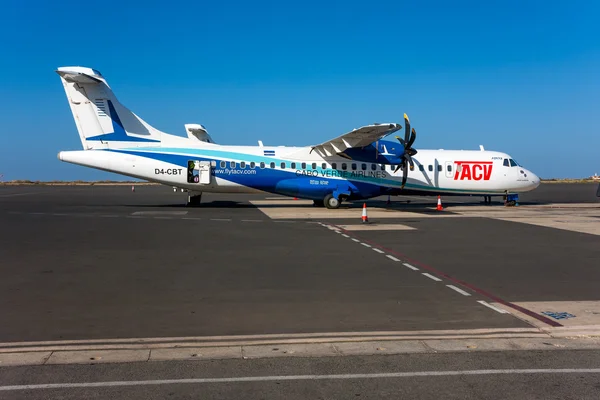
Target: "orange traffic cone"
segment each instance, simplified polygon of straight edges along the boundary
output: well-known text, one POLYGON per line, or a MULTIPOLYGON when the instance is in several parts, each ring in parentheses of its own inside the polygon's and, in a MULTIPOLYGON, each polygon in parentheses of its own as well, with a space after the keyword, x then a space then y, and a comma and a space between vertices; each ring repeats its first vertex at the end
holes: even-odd
POLYGON ((440 211, 444 210, 443 209, 441 201, 441 196, 438 195, 437 205, 436 210, 440 211))
POLYGON ((366 204, 366 203, 363 204, 362 215, 362 222, 364 223, 368 223, 367 209, 366 204))
POLYGON ((133 192, 135 192, 135 188, 134 185, 132 185, 131 190, 133 192))

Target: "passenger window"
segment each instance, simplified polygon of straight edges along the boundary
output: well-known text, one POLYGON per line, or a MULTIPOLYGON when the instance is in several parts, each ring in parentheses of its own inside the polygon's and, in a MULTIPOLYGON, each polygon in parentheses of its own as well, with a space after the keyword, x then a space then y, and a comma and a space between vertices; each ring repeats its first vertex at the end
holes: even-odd
POLYGON ((385 164, 381 164, 383 165, 380 165, 381 169, 381 171, 385 171, 385 164))
POLYGON ((322 163, 321 167, 323 168, 321 169, 327 169, 327 164, 326 163, 322 163))
POLYGON ((420 171, 424 171, 424 166, 423 165, 419 165, 419 169, 420 171))
POLYGON ((433 165, 429 165, 428 168, 428 169, 431 173, 433 170, 433 165))
POLYGON ((333 163, 331 164, 332 168, 332 169, 336 170, 337 168, 337 163, 333 163))
POLYGON ((291 169, 296 169, 296 164, 297 163, 293 162, 291 164, 291 169))
POLYGON ((270 163, 270 168, 275 168, 275 163, 273 162, 270 163))
POLYGON ((241 163, 240 161, 240 168, 244 169, 245 167, 246 169, 246 163, 242 161, 241 163))
POLYGON ((352 170, 356 170, 357 169, 357 165, 356 163, 352 163, 351 166, 352 170))
POLYGON ((438 172, 442 172, 442 165, 440 165, 438 164, 437 168, 438 172))
POLYGON ((452 171, 452 165, 448 165, 447 167, 447 171, 450 172, 452 171))
POLYGON ((260 163, 260 168, 265 168, 265 163, 263 162, 260 163))
POLYGON ((377 165, 375 164, 371 164, 371 170, 375 171, 377 169, 377 165))
POLYGON ((367 170, 367 165, 364 163, 361 164, 361 169, 363 170, 367 170))
POLYGON ((347 170, 347 165, 346 163, 342 163, 341 166, 342 166, 342 170, 347 170))
POLYGON ((220 161, 220 167, 222 168, 226 168, 226 162, 224 161, 220 161))
POLYGON ((510 162, 510 166, 513 167, 517 166, 517 163, 512 159, 510 159, 509 162, 510 162))
POLYGON ((236 168, 236 163, 235 161, 231 161, 230 164, 230 168, 236 168))
POLYGON ((306 169, 306 163, 303 162, 301 165, 301 167, 303 170, 306 169))
POLYGON ((254 169, 256 165, 255 162, 251 162, 250 164, 250 168, 254 169))
POLYGON ((504 159, 503 162, 503 166, 508 167, 509 167, 509 163, 508 159, 504 159))
POLYGON ((211 167, 216 167, 216 161, 212 160, 211 163, 211 167))
POLYGON ((317 164, 316 163, 312 163, 311 167, 312 167, 313 170, 317 168, 317 164))
POLYGON ((285 169, 286 168, 285 163, 286 162, 281 162, 280 167, 282 168, 280 169, 285 169))

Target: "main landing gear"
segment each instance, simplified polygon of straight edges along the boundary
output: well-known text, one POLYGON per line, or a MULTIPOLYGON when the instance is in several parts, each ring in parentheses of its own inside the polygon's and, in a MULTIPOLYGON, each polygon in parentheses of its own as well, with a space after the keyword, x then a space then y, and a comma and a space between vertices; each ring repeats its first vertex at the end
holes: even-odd
POLYGON ((484 204, 491 204, 492 202, 492 196, 484 196, 484 204))
POLYGON ((202 192, 188 192, 187 206, 190 207, 200 206, 201 202, 202 194, 202 192))
POLYGON ((339 199, 331 194, 328 194, 324 199, 324 205, 329 209, 335 209, 339 208, 341 203, 339 199))

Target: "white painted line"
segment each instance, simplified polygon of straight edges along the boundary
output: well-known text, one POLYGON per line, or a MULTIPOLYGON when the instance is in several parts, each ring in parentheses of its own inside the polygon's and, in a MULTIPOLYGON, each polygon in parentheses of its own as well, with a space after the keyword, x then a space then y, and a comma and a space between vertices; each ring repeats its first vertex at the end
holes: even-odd
POLYGON ((162 380, 120 381, 65 383, 0 386, 0 391, 15 391, 49 389, 87 388, 110 387, 143 386, 182 384, 227 383, 252 382, 287 381, 330 380, 369 379, 401 378, 451 376, 496 375, 568 374, 600 374, 600 368, 573 368, 571 369, 498 369, 476 370, 436 371, 397 372, 389 373, 377 373, 322 375, 290 375, 268 376, 254 376, 219 378, 166 379, 162 380))
POLYGON ((360 242, 361 241, 355 238, 351 238, 352 240, 356 242, 360 242))
POLYGON ((403 263, 403 265, 411 269, 416 271, 420 269, 416 267, 415 267, 408 263, 403 263))
POLYGON ((441 279, 433 275, 427 273, 423 273, 421 274, 435 281, 441 281, 441 279))
POLYGON ((343 237, 350 238, 350 236, 346 234, 342 234, 343 237))
POLYGON ((231 219, 209 219, 212 221, 231 221, 231 219))
POLYGON ((445 285, 449 288, 465 296, 472 296, 469 293, 453 285, 445 285))
POLYGON ((509 313, 508 311, 494 306, 490 304, 485 301, 481 300, 477 301, 477 302, 499 313, 504 314, 509 313))
POLYGON ((370 248, 372 246, 368 244, 366 244, 368 243, 361 242, 362 245, 370 248))
POLYGON ((387 255, 385 256, 392 260, 398 262, 402 261, 401 260, 391 255, 387 255))
POLYGON ((384 254, 385 252, 377 248, 373 248, 371 249, 381 254, 384 254))

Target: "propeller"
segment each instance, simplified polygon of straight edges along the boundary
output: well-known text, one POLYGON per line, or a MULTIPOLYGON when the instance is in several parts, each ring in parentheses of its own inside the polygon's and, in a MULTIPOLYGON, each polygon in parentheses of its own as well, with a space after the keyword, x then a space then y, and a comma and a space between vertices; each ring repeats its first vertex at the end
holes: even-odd
POLYGON ((396 168, 394 172, 397 172, 401 167, 403 170, 402 184, 401 188, 403 189, 407 181, 408 169, 408 165, 412 169, 414 169, 414 163, 411 157, 417 154, 417 150, 412 147, 413 143, 415 142, 416 136, 416 132, 414 128, 411 129, 410 122, 406 113, 404 114, 405 128, 405 135, 404 139, 397 136, 396 137, 402 145, 404 147, 404 151, 401 162, 396 168))

